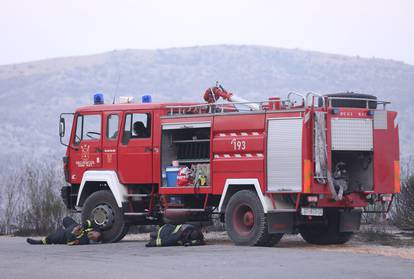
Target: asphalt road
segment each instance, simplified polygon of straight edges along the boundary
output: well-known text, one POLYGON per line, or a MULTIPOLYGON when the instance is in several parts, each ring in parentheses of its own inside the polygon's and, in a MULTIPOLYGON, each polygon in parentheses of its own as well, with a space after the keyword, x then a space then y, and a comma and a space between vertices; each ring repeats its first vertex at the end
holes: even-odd
POLYGON ((190 279, 207 278, 211 279, 220 278, 247 278, 251 279, 268 278, 301 278, 312 279, 333 278, 337 279, 346 278, 388 278, 414 278, 414 260, 404 259, 399 257, 375 255, 366 253, 334 252, 306 247, 288 245, 270 248, 254 247, 243 247, 235 246, 228 242, 219 242, 201 247, 183 247, 145 248, 145 241, 124 241, 114 244, 80 246, 50 245, 27 245, 24 238, 16 237, 0 237, 0 278, 51 279, 66 278, 70 279, 103 278, 147 278, 190 279))

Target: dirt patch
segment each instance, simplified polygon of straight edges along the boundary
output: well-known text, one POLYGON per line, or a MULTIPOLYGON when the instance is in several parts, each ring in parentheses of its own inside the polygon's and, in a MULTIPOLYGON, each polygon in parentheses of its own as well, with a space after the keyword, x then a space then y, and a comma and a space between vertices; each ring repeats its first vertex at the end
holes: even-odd
POLYGON ((351 244, 346 244, 344 245, 334 245, 323 247, 312 247, 316 249, 323 251, 346 252, 353 253, 357 253, 372 254, 385 256, 398 257, 406 259, 414 260, 414 248, 410 248, 394 247, 378 245, 377 246, 371 245, 360 245, 362 246, 351 244))
POLYGON ((394 226, 390 225, 362 225, 360 231, 355 234, 353 240, 371 244, 378 244, 387 246, 398 247, 414 247, 414 230, 401 230, 394 226))
POLYGON ((384 242, 384 238, 377 237, 375 240, 370 241, 366 241, 366 235, 362 235, 357 234, 350 242, 342 245, 324 245, 324 246, 308 244, 298 235, 285 235, 280 243, 276 247, 280 248, 299 249, 314 250, 330 252, 339 252, 352 253, 369 254, 394 257, 399 257, 405 259, 414 260, 414 246, 412 244, 414 240, 411 237, 408 241, 411 245, 403 247, 400 239, 396 238, 391 238, 388 234, 385 237, 390 245, 380 244, 384 242))
POLYGON ((374 244, 378 244, 386 246, 399 247, 414 247, 414 232, 394 232, 372 231, 361 231, 355 235, 354 240, 360 242, 374 244))

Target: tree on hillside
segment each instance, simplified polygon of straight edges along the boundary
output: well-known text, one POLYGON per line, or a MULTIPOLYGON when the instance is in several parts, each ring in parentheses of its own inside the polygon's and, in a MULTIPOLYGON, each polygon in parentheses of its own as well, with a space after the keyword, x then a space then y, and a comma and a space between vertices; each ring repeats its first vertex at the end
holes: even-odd
POLYGON ((414 229, 414 174, 403 180, 400 194, 396 196, 395 202, 394 207, 395 205, 395 211, 393 217, 395 224, 399 227, 407 229, 414 229))

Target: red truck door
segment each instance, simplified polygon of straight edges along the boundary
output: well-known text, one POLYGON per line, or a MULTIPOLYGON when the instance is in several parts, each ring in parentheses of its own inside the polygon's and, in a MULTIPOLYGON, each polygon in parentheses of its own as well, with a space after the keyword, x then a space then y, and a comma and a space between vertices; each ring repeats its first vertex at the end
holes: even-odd
POLYGON ((120 136, 121 113, 116 111, 112 111, 108 112, 103 113, 104 132, 102 146, 102 168, 106 170, 117 170, 117 162, 118 164, 117 155, 117 149, 118 143, 120 136))
POLYGON ((149 184, 153 182, 153 128, 153 115, 151 111, 130 111, 125 113, 123 117, 123 128, 118 150, 118 173, 122 183, 149 184))
POLYGON ((81 182, 83 174, 86 170, 102 168, 102 130, 101 125, 102 121, 102 117, 101 113, 80 113, 76 115, 75 124, 76 125, 74 134, 72 140, 74 148, 70 148, 69 162, 71 173, 70 181, 74 184, 78 184, 81 182))

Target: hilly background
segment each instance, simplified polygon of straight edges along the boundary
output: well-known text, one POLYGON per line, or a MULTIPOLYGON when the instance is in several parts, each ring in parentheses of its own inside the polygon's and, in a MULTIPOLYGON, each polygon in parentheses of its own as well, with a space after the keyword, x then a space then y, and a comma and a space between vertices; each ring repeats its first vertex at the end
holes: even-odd
POLYGON ((21 64, 0 66, 0 174, 5 173, 25 162, 47 162, 60 159, 65 149, 59 144, 58 131, 58 119, 60 112, 71 112, 78 106, 92 103, 92 97, 95 92, 103 92, 107 102, 112 102, 113 96, 132 95, 139 101, 141 95, 151 94, 154 102, 167 101, 201 101, 204 90, 219 81, 230 91, 238 94, 246 99, 261 100, 271 96, 285 97, 291 91, 302 93, 312 92, 327 93, 350 91, 372 94, 392 102, 391 107, 399 112, 401 152, 403 161, 407 162, 414 153, 413 135, 414 127, 414 66, 401 62, 373 58, 369 59, 298 50, 253 46, 209 46, 158 50, 130 50, 116 51, 90 56, 59 58, 21 64))

